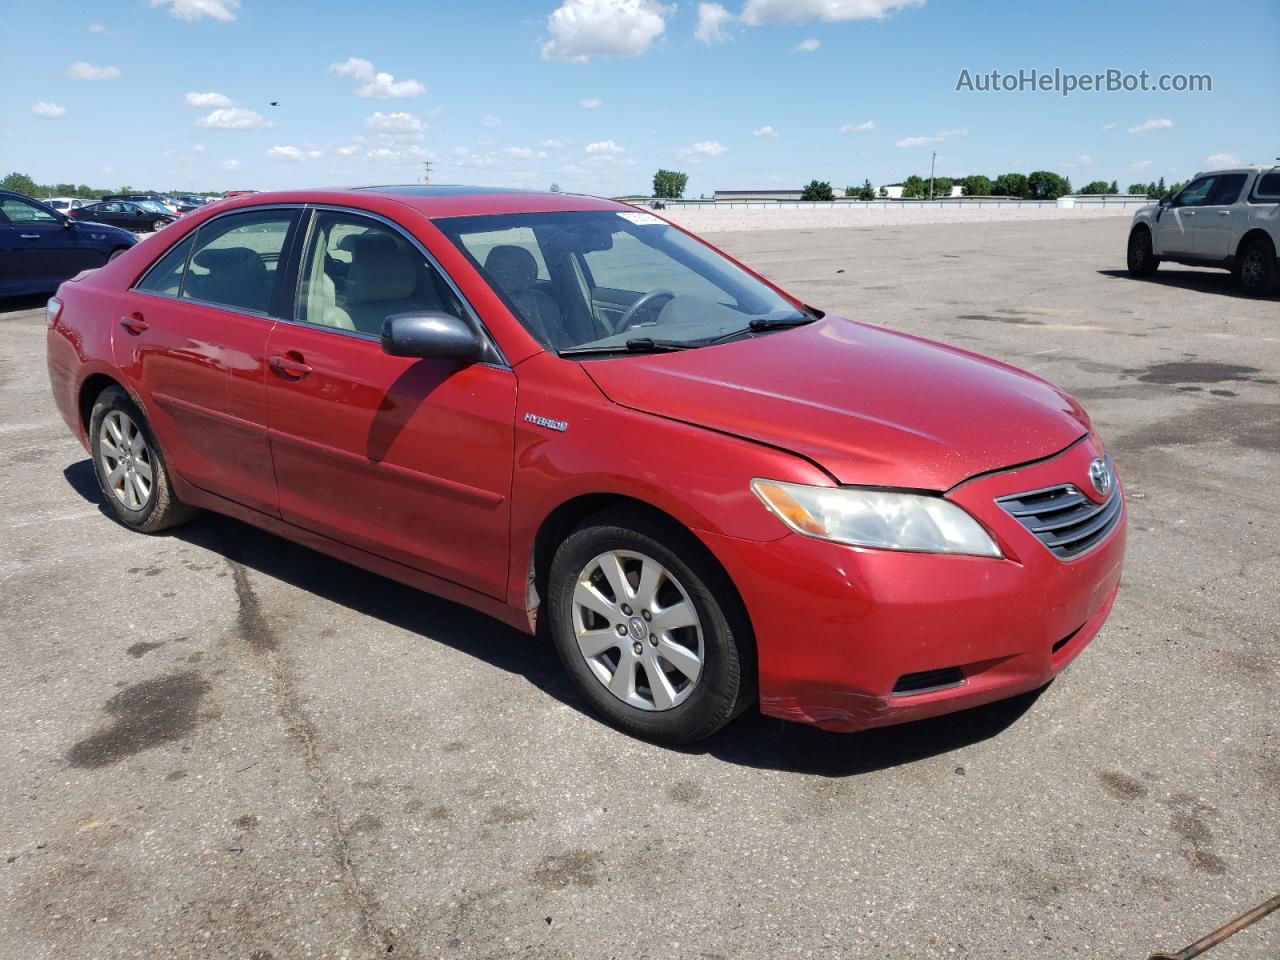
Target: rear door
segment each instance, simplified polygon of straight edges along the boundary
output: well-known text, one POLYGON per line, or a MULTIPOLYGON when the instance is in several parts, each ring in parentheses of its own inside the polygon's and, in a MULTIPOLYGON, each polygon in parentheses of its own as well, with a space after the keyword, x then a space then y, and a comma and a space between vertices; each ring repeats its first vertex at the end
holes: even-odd
POLYGON ((505 364, 394 357, 381 352, 379 333, 386 315, 441 310, 478 324, 474 314, 422 246, 391 223, 353 211, 315 209, 301 259, 296 310, 291 322, 277 323, 270 336, 268 388, 271 444, 283 518, 298 526, 499 598, 505 596, 509 553, 509 500, 512 475, 516 377, 505 364))
POLYGON ((1197 222, 1193 240, 1195 255, 1214 260, 1224 260, 1233 252, 1232 237, 1238 227, 1243 226, 1236 221, 1247 218, 1247 211, 1239 201, 1249 175, 1245 173, 1226 173, 1218 176, 1205 204, 1196 210, 1197 222))
POLYGON ((1169 206, 1162 208, 1156 223, 1156 253, 1162 255, 1169 254, 1189 256, 1195 256, 1195 232, 1200 226, 1199 210, 1206 202, 1214 186, 1216 178, 1212 176, 1204 176, 1194 180, 1173 197, 1169 206))
POLYGON ((266 351, 269 334, 287 298, 283 276, 300 210, 293 207, 272 207, 233 212, 211 219, 170 249, 120 301, 114 347, 116 360, 139 387, 160 440, 178 474, 203 490, 267 513, 279 512, 267 430, 266 401, 266 351))

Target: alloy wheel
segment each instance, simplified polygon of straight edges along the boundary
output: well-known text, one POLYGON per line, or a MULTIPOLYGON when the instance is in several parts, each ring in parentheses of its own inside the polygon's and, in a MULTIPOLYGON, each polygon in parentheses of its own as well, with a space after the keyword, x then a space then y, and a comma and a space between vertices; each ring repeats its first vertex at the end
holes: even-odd
POLYGON ((578 648, 593 676, 615 696, 629 705, 647 711, 667 711, 686 701, 697 685, 705 661, 701 621, 689 595, 672 572, 652 558, 634 551, 614 550, 595 556, 580 572, 574 586, 572 602, 573 627, 578 648))
POLYGON ((1256 246, 1246 253, 1241 268, 1241 279, 1245 287, 1251 289, 1261 284, 1264 270, 1263 263, 1263 252, 1256 246))
POLYGON ((99 435, 99 457, 105 486, 128 510, 135 511, 143 509, 151 499, 154 480, 154 460, 141 430, 128 414, 116 408, 108 412, 102 420, 99 435))

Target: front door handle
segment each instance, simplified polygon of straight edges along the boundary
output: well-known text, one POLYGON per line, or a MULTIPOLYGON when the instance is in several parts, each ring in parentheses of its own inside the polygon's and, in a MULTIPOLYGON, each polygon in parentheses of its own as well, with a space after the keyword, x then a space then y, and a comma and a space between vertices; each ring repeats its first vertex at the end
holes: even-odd
POLYGON ((268 363, 273 372, 286 379, 299 380, 312 373, 313 368, 304 362, 302 355, 296 351, 292 351, 282 356, 278 355, 270 357, 268 363))
POLYGON ((19 234, 20 238, 29 240, 33 240, 40 239, 40 235, 38 234, 33 235, 27 234, 19 234))
POLYGON ((120 322, 122 327, 131 334, 135 335, 139 335, 148 329, 149 325, 140 313, 135 313, 121 318, 120 322))
POLYGON ((1232 211, 1228 210, 1222 210, 1217 213, 1218 216, 1230 216, 1232 211))

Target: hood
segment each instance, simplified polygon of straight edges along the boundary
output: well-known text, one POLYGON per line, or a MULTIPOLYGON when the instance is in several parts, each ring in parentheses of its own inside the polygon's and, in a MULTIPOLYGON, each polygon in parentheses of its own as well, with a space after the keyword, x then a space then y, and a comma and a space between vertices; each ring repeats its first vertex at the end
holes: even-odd
POLYGON ((78 229, 114 237, 120 239, 130 239, 131 245, 139 241, 137 235, 127 229, 103 223, 73 219, 73 224, 78 229))
POLYGON ((673 353, 629 356, 584 362, 582 366, 611 401, 627 407, 705 427, 797 453, 819 464, 842 483, 943 491, 974 475, 1031 461, 1057 453, 1091 430, 1088 417, 1076 402, 1045 381, 1010 366, 954 348, 861 323, 830 317, 808 325, 721 345, 673 353))

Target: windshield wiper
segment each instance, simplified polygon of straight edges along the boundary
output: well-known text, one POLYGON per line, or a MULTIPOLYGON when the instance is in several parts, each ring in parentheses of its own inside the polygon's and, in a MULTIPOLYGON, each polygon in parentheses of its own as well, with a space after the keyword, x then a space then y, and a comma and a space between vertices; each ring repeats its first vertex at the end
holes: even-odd
POLYGON ((781 318, 769 317, 759 317, 751 319, 745 327, 727 332, 710 339, 701 342, 705 344, 714 344, 755 333, 805 325, 814 322, 817 318, 802 314, 795 314, 781 318))
POLYGON ((702 343, 668 340, 644 337, 629 339, 623 344, 572 347, 558 351, 559 356, 569 356, 594 355, 624 353, 653 353, 678 351, 701 345, 702 343))

